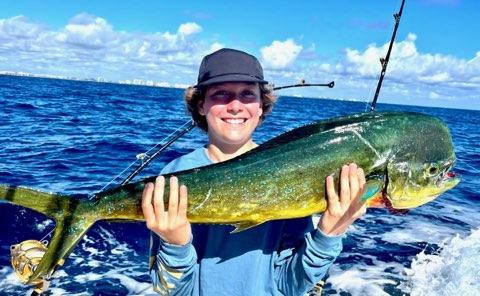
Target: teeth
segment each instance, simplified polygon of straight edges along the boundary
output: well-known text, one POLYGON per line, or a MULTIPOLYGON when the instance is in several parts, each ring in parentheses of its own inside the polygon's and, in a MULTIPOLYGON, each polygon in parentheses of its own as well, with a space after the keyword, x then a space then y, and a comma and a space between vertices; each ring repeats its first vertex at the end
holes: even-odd
POLYGON ((246 120, 244 119, 224 119, 224 121, 228 122, 226 123, 235 124, 240 124, 244 122, 246 120))

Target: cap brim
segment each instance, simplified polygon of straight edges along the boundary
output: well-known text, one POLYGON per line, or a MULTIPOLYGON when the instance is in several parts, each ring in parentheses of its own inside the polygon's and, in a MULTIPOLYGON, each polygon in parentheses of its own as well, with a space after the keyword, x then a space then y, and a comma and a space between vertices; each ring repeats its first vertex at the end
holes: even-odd
POLYGON ((231 74, 227 75, 224 75, 212 78, 195 85, 195 87, 202 87, 214 84, 228 82, 256 82, 262 84, 268 84, 268 82, 266 81, 253 76, 248 75, 236 74, 231 74))

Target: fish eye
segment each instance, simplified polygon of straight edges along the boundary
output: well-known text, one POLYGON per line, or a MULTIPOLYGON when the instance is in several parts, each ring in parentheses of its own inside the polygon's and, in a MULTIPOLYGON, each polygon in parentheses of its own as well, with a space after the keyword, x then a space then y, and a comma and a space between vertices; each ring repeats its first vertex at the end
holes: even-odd
POLYGON ((435 175, 437 174, 439 170, 438 167, 434 166, 430 166, 432 167, 429 167, 428 171, 429 175, 435 175))

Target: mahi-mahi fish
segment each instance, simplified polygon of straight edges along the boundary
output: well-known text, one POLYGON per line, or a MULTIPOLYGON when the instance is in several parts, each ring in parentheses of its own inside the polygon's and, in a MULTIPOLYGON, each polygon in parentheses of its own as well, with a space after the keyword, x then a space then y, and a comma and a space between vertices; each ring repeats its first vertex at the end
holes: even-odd
MULTIPOLYGON (((459 182, 459 178, 450 171, 456 160, 449 129, 440 119, 425 114, 392 112, 373 112, 340 117, 309 124, 292 130, 270 140, 248 152, 228 161, 175 173, 181 183, 188 187, 188 219, 193 223, 206 223, 229 224, 236 226, 235 232, 244 230, 270 220, 304 217, 324 211, 327 206, 324 181, 327 176, 333 174, 338 181, 338 168, 353 161, 365 170, 367 182, 362 198, 369 207, 386 207, 399 210, 414 208, 430 201, 440 194, 452 188, 459 182)), ((14 186, 0 186, 0 198, 17 205, 35 210, 55 220, 56 224, 55 231, 45 254, 26 282, 31 284, 41 278, 48 278, 62 263, 89 228, 98 220, 144 221, 141 206, 142 191, 146 182, 154 182, 155 176, 99 193, 92 199, 55 194, 14 186)), ((168 201, 168 187, 163 200, 168 201)))

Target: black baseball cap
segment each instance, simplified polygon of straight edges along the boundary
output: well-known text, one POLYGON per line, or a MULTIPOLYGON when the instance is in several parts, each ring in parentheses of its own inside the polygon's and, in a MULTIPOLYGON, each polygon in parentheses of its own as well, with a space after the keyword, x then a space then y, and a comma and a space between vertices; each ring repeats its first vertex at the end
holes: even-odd
POLYGON ((213 84, 225 82, 257 82, 261 84, 267 84, 268 82, 264 80, 263 71, 262 67, 256 57, 245 52, 228 48, 223 48, 204 57, 201 63, 199 70, 198 81, 196 87, 202 87, 213 84))

